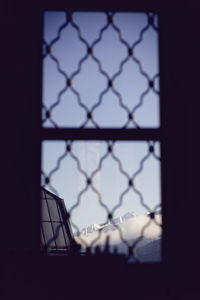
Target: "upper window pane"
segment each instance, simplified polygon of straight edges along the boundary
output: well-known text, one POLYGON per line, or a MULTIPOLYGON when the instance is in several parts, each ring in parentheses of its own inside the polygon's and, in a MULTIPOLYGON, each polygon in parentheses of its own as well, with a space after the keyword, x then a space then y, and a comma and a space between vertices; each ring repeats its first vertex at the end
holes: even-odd
POLYGON ((124 128, 156 128, 160 126, 159 103, 159 76, 158 53, 158 25, 157 15, 153 13, 108 12, 75 12, 71 13, 61 11, 57 12, 47 11, 44 15, 43 50, 43 99, 42 122, 44 127, 66 127, 103 128, 107 127, 124 128))

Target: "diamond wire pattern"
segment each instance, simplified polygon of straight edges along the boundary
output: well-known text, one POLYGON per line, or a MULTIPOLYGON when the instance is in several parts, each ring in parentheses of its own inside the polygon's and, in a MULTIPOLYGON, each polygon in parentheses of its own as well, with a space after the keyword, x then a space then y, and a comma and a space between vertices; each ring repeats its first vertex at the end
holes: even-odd
POLYGON ((141 126, 135 121, 134 116, 136 112, 143 104, 145 96, 152 90, 154 93, 159 95, 159 91, 155 87, 155 81, 159 76, 159 74, 155 74, 152 79, 143 68, 141 61, 135 56, 135 48, 142 42, 144 33, 150 28, 153 28, 157 33, 158 29, 155 25, 155 14, 151 13, 146 13, 146 25, 140 32, 139 38, 130 45, 128 42, 123 39, 120 29, 115 23, 114 19, 115 13, 113 12, 105 12, 107 18, 107 22, 101 29, 99 33, 99 37, 90 45, 87 40, 82 37, 80 27, 73 21, 73 12, 66 12, 65 15, 66 19, 63 25, 58 28, 57 35, 49 44, 43 39, 44 50, 43 59, 44 59, 48 56, 56 63, 57 71, 65 78, 65 86, 59 92, 56 101, 48 108, 43 102, 44 117, 42 121, 43 125, 48 119, 55 129, 59 126, 52 117, 52 112, 60 103, 63 94, 69 90, 76 96, 77 102, 81 108, 85 111, 86 119, 80 127, 81 128, 85 128, 89 121, 97 128, 101 127, 94 119, 94 111, 102 104, 103 98, 108 92, 110 90, 117 96, 120 107, 127 113, 127 120, 121 128, 127 128, 130 123, 132 123, 136 129, 141 126), (90 57, 97 63, 100 74, 106 78, 107 82, 107 86, 100 94, 98 100, 90 110, 82 101, 80 93, 73 86, 73 80, 81 71, 82 64, 90 57), (58 58, 52 53, 52 49, 55 44, 59 42, 62 32, 70 24, 76 30, 80 41, 86 48, 86 54, 79 60, 77 69, 70 75, 65 72, 60 64, 58 58), (123 96, 118 92, 114 86, 114 80, 122 74, 124 65, 130 60, 131 58, 137 66, 140 73, 147 81, 147 88, 141 95, 138 103, 130 110, 123 102, 123 96), (111 26, 118 35, 119 41, 127 48, 127 56, 120 62, 118 71, 111 78, 109 75, 103 68, 100 60, 94 54, 94 47, 102 41, 103 33, 111 26))
MULTIPOLYGON (((155 152, 154 142, 148 142, 148 151, 146 155, 141 159, 139 169, 131 176, 125 171, 119 157, 117 157, 114 150, 114 146, 115 142, 107 141, 107 151, 100 159, 99 163, 97 167, 92 173, 90 177, 88 175, 82 168, 79 159, 73 152, 73 141, 66 141, 66 145, 64 153, 59 157, 58 157, 55 168, 51 170, 48 174, 42 173, 44 180, 43 187, 48 186, 58 197, 59 195, 56 189, 51 185, 51 181, 52 177, 59 169, 63 160, 69 155, 76 163, 78 171, 85 177, 85 187, 78 193, 77 201, 70 209, 67 217, 70 221, 72 226, 80 235, 80 231, 78 227, 70 218, 73 211, 80 205, 82 196, 88 191, 89 187, 91 187, 92 191, 97 195, 99 204, 107 213, 107 222, 110 221, 112 225, 118 230, 121 241, 127 246, 128 250, 129 256, 134 258, 138 263, 140 260, 136 253, 136 249, 137 245, 141 242, 144 237, 145 230, 149 227, 153 221, 157 226, 162 227, 162 226, 155 218, 155 210, 160 207, 160 203, 156 205, 152 211, 149 206, 145 202, 141 191, 138 190, 135 185, 135 180, 138 175, 142 173, 143 168, 146 161, 152 156, 157 160, 160 161, 160 158, 155 152), (113 222, 113 214, 123 203, 124 198, 127 192, 132 189, 139 197, 141 206, 143 206, 148 213, 149 219, 147 223, 143 227, 138 238, 131 244, 123 237, 122 231, 118 225, 113 222), (127 181, 127 186, 125 190, 120 194, 119 201, 110 211, 108 207, 102 200, 101 192, 93 186, 93 179, 96 174, 101 171, 104 162, 110 155, 117 163, 121 174, 126 177, 127 181)), ((98 232, 97 236, 89 245, 79 234, 79 239, 89 252, 89 247, 94 247, 98 242, 102 234, 102 228, 98 232)), ((58 238, 60 227, 58 227, 56 231, 55 235, 51 240, 47 242, 47 245, 50 245, 50 243, 58 238)), ((109 236, 107 242, 109 245, 109 236)), ((98 252, 98 245, 96 248, 98 252)))
MULTIPOLYGON (((48 45, 44 39, 43 44, 45 50, 43 56, 44 60, 48 55, 56 65, 57 71, 65 78, 65 86, 59 92, 56 101, 48 108, 43 102, 43 107, 44 117, 42 121, 43 125, 48 119, 55 128, 59 128, 59 126, 52 117, 52 112, 61 102, 62 95, 69 90, 74 94, 80 107, 85 111, 86 119, 79 128, 85 128, 89 121, 97 128, 101 126, 93 119, 94 111, 102 104, 104 95, 110 90, 117 96, 120 107, 127 113, 127 120, 122 127, 126 129, 131 122, 136 128, 140 127, 134 118, 135 113, 143 104, 145 96, 152 90, 155 94, 159 95, 159 91, 155 87, 155 81, 159 78, 159 74, 155 74, 152 78, 147 74, 143 68, 141 61, 135 55, 135 48, 142 42, 144 33, 151 27, 156 31, 159 29, 155 26, 155 14, 151 13, 146 13, 147 21, 145 26, 141 31, 138 39, 130 45, 123 38, 120 28, 115 24, 114 19, 115 12, 106 12, 107 19, 106 23, 99 32, 99 36, 91 45, 82 37, 80 27, 73 21, 73 12, 65 12, 66 19, 63 25, 58 28, 57 35, 48 45), (97 101, 90 110, 82 101, 80 93, 73 86, 73 80, 81 71, 82 64, 89 58, 87 57, 91 57, 98 67, 100 74, 106 78, 107 82, 107 86, 100 94, 97 101), (65 72, 58 59, 52 52, 53 46, 59 42, 62 32, 70 24, 77 32, 80 42, 84 44, 86 48, 86 54, 79 60, 77 69, 70 75, 65 72), (130 110, 124 103, 122 95, 117 90, 114 86, 114 80, 122 74, 124 66, 131 58, 138 67, 139 73, 147 80, 147 88, 140 96, 139 102, 130 110), (101 61, 94 54, 94 47, 102 41, 103 33, 111 26, 118 35, 119 41, 127 48, 127 56, 119 63, 119 69, 112 77, 103 69, 101 61)), ((145 157, 141 160, 139 169, 130 177, 124 169, 120 160, 114 152, 114 142, 107 140, 107 152, 100 160, 98 167, 90 176, 82 169, 79 159, 73 152, 72 145, 73 141, 66 141, 66 151, 58 158, 56 166, 47 176, 42 170, 42 175, 43 187, 48 186, 53 193, 58 195, 57 190, 52 186, 51 181, 52 176, 58 171, 63 160, 68 155, 76 162, 78 171, 85 177, 86 185, 78 194, 77 201, 71 208, 68 213, 68 220, 74 210, 80 205, 82 197, 90 187, 97 196, 99 204, 107 213, 107 219, 118 231, 122 242, 127 246, 129 255, 134 257, 136 261, 140 261, 135 250, 139 242, 143 239, 145 231, 153 221, 157 226, 162 226, 155 218, 154 210, 161 206, 158 204, 152 212, 150 208, 144 201, 142 192, 137 189, 135 185, 135 179, 142 171, 146 160, 151 156, 160 161, 154 150, 154 146, 153 142, 148 142, 149 146, 149 150, 145 157), (123 200, 125 196, 131 188, 139 197, 141 206, 143 206, 149 214, 149 220, 142 228, 140 236, 131 244, 124 238, 120 227, 112 222, 114 212, 123 204, 123 200), (117 162, 121 174, 127 178, 127 188, 120 194, 119 201, 110 211, 107 206, 102 200, 101 193, 93 186, 93 178, 101 170, 104 160, 110 156, 117 162)), ((95 246, 100 238, 103 230, 99 230, 98 235, 89 245, 79 236, 82 243, 86 248, 88 253, 91 246, 95 246)), ((53 238, 55 241, 59 234, 59 226, 53 238)), ((70 220, 73 227, 80 233, 79 228, 70 220)), ((109 245, 109 237, 105 243, 109 245)), ((53 240, 47 242, 48 246, 53 240)), ((98 252, 98 246, 96 246, 96 252, 98 252)))

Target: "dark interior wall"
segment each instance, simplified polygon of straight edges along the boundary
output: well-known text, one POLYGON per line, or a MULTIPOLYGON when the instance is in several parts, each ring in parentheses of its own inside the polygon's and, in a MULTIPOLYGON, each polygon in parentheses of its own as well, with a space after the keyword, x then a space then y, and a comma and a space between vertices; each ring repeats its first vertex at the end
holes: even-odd
POLYGON ((166 129, 165 139, 167 140, 166 157, 165 163, 167 177, 166 178, 166 225, 166 235, 165 248, 166 254, 170 262, 167 268, 169 276, 171 277, 175 290, 183 291, 188 289, 193 290, 197 289, 198 277, 196 273, 199 263, 199 246, 198 237, 199 227, 198 223, 199 217, 198 183, 199 179, 199 126, 198 121, 199 103, 198 99, 199 81, 199 41, 198 30, 199 26, 198 9, 192 6, 185 7, 181 6, 173 9, 168 8, 165 12, 163 16, 164 25, 162 35, 163 42, 161 55, 163 55, 162 60, 161 76, 163 76, 163 85, 164 111, 166 111, 166 119, 165 123, 166 129))
POLYGON ((3 183, 2 188, 3 212, 2 219, 3 239, 2 250, 6 249, 21 251, 34 248, 38 241, 38 230, 37 219, 38 204, 35 200, 36 170, 38 165, 36 161, 36 151, 38 151, 38 132, 37 128, 38 118, 38 104, 40 100, 40 88, 38 85, 40 73, 40 55, 38 45, 40 38, 38 29, 40 25, 39 13, 36 19, 30 7, 17 5, 14 1, 5 1, 4 8, 1 15, 1 55, 2 59, 1 68, 2 81, 1 98, 2 107, 1 111, 2 131, 3 136, 1 145, 2 155, 2 171, 3 183))
MULTIPOLYGON (((36 297, 38 292, 42 290, 42 295, 47 295, 48 284, 42 285, 40 280, 44 274, 44 270, 53 267, 54 273, 60 270, 59 265, 63 265, 60 260, 48 262, 37 254, 39 243, 39 192, 36 188, 39 184, 39 121, 40 115, 39 108, 41 94, 40 90, 41 74, 40 56, 41 26, 41 8, 55 8, 53 1, 36 3, 6 1, 2 2, 1 27, 1 134, 1 212, 0 225, 2 270, 4 278, 3 296, 8 300, 12 292, 9 288, 11 283, 25 298, 27 290, 35 288, 31 299, 36 297)), ((162 287, 165 299, 177 299, 182 290, 184 295, 191 295, 198 292, 198 277, 195 273, 199 264, 199 209, 199 86, 199 14, 198 6, 192 5, 176 7, 170 4, 166 4, 161 10, 161 87, 162 91, 161 98, 163 110, 164 138, 166 142, 166 148, 163 153, 165 158, 163 162, 166 175, 166 184, 164 190, 165 203, 164 208, 166 213, 164 217, 165 231, 164 254, 167 262, 157 278, 163 278, 162 287)), ((139 271, 133 271, 129 286, 124 283, 128 290, 138 277, 139 271)), ((141 2, 136 5, 136 9, 142 7, 147 8, 152 4, 141 2)), ((75 4, 69 1, 65 4, 67 10, 75 4)), ((123 3, 119 6, 131 9, 131 4, 123 3)), ((62 1, 55 1, 59 8, 63 8, 62 1)), ((101 8, 105 3, 101 2, 96 8, 101 8)), ((80 6, 87 8, 86 2, 80 6)), ((49 288, 53 296, 53 287, 49 288)), ((121 8, 114 5, 114 9, 121 8)), ((75 280, 75 273, 71 276, 75 280)), ((76 269, 80 270, 76 263, 76 269)), ((150 271, 149 277, 153 277, 150 271)), ((150 296, 148 289, 146 293, 150 296)))

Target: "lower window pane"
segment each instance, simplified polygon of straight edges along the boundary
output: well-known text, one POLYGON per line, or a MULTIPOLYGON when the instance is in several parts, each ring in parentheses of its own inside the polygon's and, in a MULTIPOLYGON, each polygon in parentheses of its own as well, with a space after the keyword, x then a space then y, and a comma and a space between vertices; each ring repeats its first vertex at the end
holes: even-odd
POLYGON ((107 240, 110 251, 129 255, 130 261, 153 262, 161 262, 161 238, 162 234, 161 227, 162 218, 161 209, 160 147, 160 143, 151 141, 114 141, 45 141, 42 145, 42 181, 41 185, 52 193, 64 199, 66 209, 70 216, 69 221, 75 241, 81 245, 81 251, 84 252, 89 245, 94 253, 98 245, 103 252, 107 240))

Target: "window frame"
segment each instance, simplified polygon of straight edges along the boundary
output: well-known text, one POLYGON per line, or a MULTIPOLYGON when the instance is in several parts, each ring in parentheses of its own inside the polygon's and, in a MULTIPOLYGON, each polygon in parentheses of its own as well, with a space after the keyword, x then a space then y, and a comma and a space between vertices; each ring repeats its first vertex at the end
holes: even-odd
MULTIPOLYGON (((52 279, 52 269, 59 274, 64 274, 63 284, 72 279, 77 280, 72 271, 69 275, 63 265, 66 259, 57 257, 49 259, 41 255, 40 246, 40 195, 41 143, 42 133, 40 129, 41 115, 41 71, 42 11, 46 9, 82 9, 105 9, 107 4, 103 3, 93 6, 87 2, 74 4, 70 1, 66 4, 58 0, 55 5, 54 1, 21 4, 10 0, 11 5, 2 16, 1 21, 2 37, 5 47, 1 47, 2 57, 10 59, 2 59, 2 73, 6 77, 2 86, 3 107, 2 122, 4 126, 2 134, 5 147, 1 146, 3 160, 1 172, 4 176, 4 185, 1 192, 3 212, 1 216, 2 244, 1 249, 2 257, 5 263, 4 268, 7 278, 4 282, 9 294, 11 282, 18 292, 20 284, 27 278, 27 272, 34 284, 33 292, 39 289, 40 284, 35 279, 40 278, 48 292, 51 287, 43 281, 42 272, 50 273, 49 278, 52 279), (17 198, 10 194, 11 186, 17 198), (19 275, 11 278, 10 273, 19 275), (8 61, 12 68, 8 68, 8 61), (38 270, 42 271, 38 277, 38 270), (38 266, 37 272, 34 266, 38 266)), ((170 296, 169 286, 179 295, 188 291, 199 290, 198 278, 192 275, 199 262, 199 248, 194 246, 191 255, 191 246, 185 239, 185 230, 190 230, 190 241, 196 238, 199 230, 197 222, 199 215, 197 196, 199 192, 199 156, 198 133, 199 108, 197 102, 199 91, 199 75, 196 66, 199 55, 198 37, 199 21, 198 10, 190 5, 186 7, 182 4, 180 14, 180 6, 162 3, 162 9, 157 7, 160 16, 160 84, 161 90, 162 146, 161 150, 162 160, 162 175, 163 239, 163 261, 161 265, 135 265, 124 270, 132 276, 126 276, 127 282, 134 285, 134 293, 138 289, 139 294, 146 289, 147 297, 154 292, 155 285, 157 297, 159 288, 165 292, 167 288, 170 296), (188 202, 190 198, 193 206, 192 217, 188 211, 188 202), (185 223, 185 216, 189 216, 189 222, 185 223), (186 71, 194 76, 184 76, 186 71), (184 65, 181 63, 186 58, 184 65), (184 34, 190 31, 190 35, 184 34), (196 47, 190 46, 196 43, 196 47)), ((149 9, 155 11, 153 1, 128 4, 124 2, 116 5, 119 10, 136 10, 141 11, 149 9)), ((72 260, 71 270, 78 266, 82 270, 78 260, 72 260)), ((25 284, 22 289, 27 289, 25 284)))

